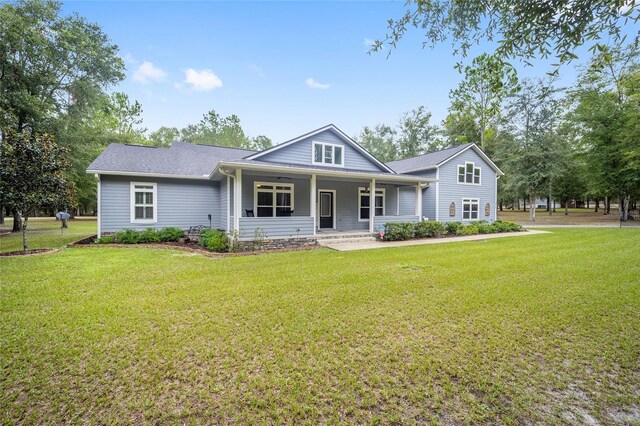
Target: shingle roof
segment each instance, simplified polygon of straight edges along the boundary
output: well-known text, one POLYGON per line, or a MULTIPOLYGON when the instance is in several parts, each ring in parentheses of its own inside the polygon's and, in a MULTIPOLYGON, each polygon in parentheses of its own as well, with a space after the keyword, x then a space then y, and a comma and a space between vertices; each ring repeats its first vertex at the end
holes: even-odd
POLYGON ((402 173, 428 169, 434 167, 473 144, 469 143, 467 144, 461 145, 430 153, 428 153, 414 157, 396 161, 388 162, 387 165, 397 172, 402 173))
POLYGON ((140 145, 116 144, 111 144, 89 165, 88 170, 98 172, 102 171, 121 172, 166 174, 184 176, 208 176, 215 168, 219 161, 227 161, 240 159, 256 152, 254 151, 209 145, 203 145, 180 142, 172 142, 170 148, 153 147, 140 145))

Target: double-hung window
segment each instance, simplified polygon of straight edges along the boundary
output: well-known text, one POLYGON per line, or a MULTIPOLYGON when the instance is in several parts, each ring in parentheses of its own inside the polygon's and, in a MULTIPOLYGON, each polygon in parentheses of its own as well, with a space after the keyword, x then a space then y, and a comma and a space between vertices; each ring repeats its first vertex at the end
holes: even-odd
POLYGON ((157 183, 143 183, 131 182, 131 186, 130 190, 131 196, 131 223, 157 223, 157 183))
POLYGON ((344 167, 344 154, 342 146, 333 144, 317 142, 313 142, 313 159, 312 164, 323 165, 337 166, 344 167))
POLYGON ((283 217, 292 215, 294 208, 294 184, 268 183, 256 182, 254 192, 254 202, 257 217, 283 217))
MULTIPOLYGON (((358 221, 369 221, 371 204, 370 199, 370 192, 369 188, 359 187, 359 214, 358 221)), ((385 188, 381 188, 375 190, 375 198, 374 203, 375 213, 374 211, 375 216, 384 216, 385 210, 385 188)))
POLYGON ((480 185, 480 177, 481 171, 480 167, 476 167, 473 162, 467 162, 463 165, 458 165, 458 183, 469 184, 473 184, 480 185))
POLYGON ((479 199, 475 198, 471 199, 463 199, 462 202, 463 211, 462 216, 463 214, 463 220, 477 220, 479 217, 479 199))

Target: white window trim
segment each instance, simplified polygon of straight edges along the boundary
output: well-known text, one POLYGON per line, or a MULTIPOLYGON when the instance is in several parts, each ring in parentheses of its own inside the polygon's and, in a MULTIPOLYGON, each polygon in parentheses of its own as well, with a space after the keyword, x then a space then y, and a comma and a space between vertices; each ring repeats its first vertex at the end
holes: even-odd
POLYGON ((458 164, 456 167, 456 182, 460 185, 467 185, 480 186, 482 183, 482 174, 481 167, 477 167, 475 166, 475 162, 468 161, 463 164, 458 164), (467 164, 472 164, 474 172, 474 174, 472 177, 472 182, 470 183, 466 182, 466 168, 467 164), (464 166, 465 170, 465 182, 459 182, 459 168, 464 166), (473 177, 475 177, 475 170, 478 169, 479 171, 479 183, 473 183, 473 177))
POLYGON ((312 150, 311 157, 313 165, 319 165, 333 167, 344 167, 345 161, 345 149, 344 145, 317 141, 312 141, 312 150), (335 158, 335 147, 341 148, 342 152, 341 162, 340 164, 321 162, 317 162, 315 159, 315 151, 317 145, 323 145, 323 160, 324 158, 324 151, 325 147, 332 147, 332 159, 335 158))
POLYGON ((269 185, 273 186, 273 190, 265 190, 261 189, 260 192, 271 192, 274 194, 273 199, 273 216, 269 216, 272 218, 282 218, 287 216, 276 216, 275 212, 276 206, 276 192, 291 192, 291 211, 295 210, 294 206, 295 192, 295 183, 269 182, 260 182, 256 181, 254 184, 254 217, 258 219, 258 185, 269 185), (275 190, 276 186, 287 186, 291 188, 288 190, 275 190))
MULTIPOLYGON (((461 220, 464 221, 475 221, 480 220, 480 205, 479 198, 462 198, 461 209, 461 220), (469 203, 470 204, 477 204, 478 208, 477 215, 479 215, 475 218, 464 219, 464 209, 465 201, 469 203)), ((470 209, 470 214, 472 213, 470 209)))
POLYGON ((337 229, 337 214, 336 189, 317 189, 317 204, 316 208, 317 226, 317 230, 324 229, 329 229, 327 228, 320 228, 320 192, 329 192, 333 193, 332 197, 333 205, 333 209, 332 213, 333 217, 332 229, 337 229))
MULTIPOLYGON (((130 182, 130 222, 135 223, 148 224, 157 223, 158 219, 158 210, 157 183, 153 182, 130 182), (136 185, 152 186, 153 202, 152 206, 153 208, 153 219, 135 219, 135 199, 136 185)), ((143 190, 143 192, 149 192, 149 190, 143 190)))
MULTIPOLYGON (((363 191, 369 191, 369 187, 358 187, 358 203, 357 216, 358 222, 369 222, 369 218, 363 220, 360 216, 362 206, 361 203, 362 198, 361 197, 363 191)), ((381 191, 383 199, 383 212, 382 216, 386 216, 386 190, 387 189, 383 188, 375 187, 376 192, 381 191)), ((375 207, 371 203, 371 199, 369 208, 374 208, 374 217, 375 215, 375 207)), ((375 204, 375 198, 374 201, 375 204)))

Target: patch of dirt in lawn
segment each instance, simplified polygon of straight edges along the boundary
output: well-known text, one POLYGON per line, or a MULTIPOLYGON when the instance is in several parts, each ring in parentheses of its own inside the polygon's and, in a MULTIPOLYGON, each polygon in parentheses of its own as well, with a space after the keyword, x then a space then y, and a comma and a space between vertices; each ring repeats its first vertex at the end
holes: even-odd
POLYGON ((59 249, 35 249, 31 250, 27 250, 26 252, 22 250, 19 251, 5 252, 0 253, 0 256, 5 257, 11 257, 28 256, 44 254, 49 253, 53 253, 59 251, 59 249))

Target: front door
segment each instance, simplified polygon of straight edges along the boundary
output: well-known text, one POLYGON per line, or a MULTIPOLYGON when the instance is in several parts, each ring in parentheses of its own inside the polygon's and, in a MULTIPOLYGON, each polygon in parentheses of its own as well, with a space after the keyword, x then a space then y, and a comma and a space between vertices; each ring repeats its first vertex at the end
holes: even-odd
POLYGON ((320 229, 327 228, 333 228, 334 220, 333 211, 334 213, 334 193, 327 191, 319 191, 319 218, 320 216, 319 227, 320 229))

